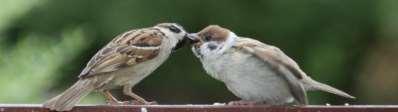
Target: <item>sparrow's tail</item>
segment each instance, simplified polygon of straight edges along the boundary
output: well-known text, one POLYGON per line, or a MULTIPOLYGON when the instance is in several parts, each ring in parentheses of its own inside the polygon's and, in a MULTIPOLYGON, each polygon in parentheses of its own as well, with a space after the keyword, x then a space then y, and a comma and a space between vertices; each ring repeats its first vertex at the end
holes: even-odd
POLYGON ((355 99, 355 97, 350 95, 347 93, 330 86, 316 81, 311 79, 304 79, 305 81, 304 80, 304 85, 307 90, 318 90, 334 94, 344 97, 348 98, 355 99))
POLYGON ((45 102, 43 105, 45 108, 49 108, 50 110, 61 111, 67 111, 71 110, 74 106, 76 104, 84 97, 94 90, 94 83, 92 80, 88 79, 82 79, 78 81, 75 84, 59 95, 45 102))

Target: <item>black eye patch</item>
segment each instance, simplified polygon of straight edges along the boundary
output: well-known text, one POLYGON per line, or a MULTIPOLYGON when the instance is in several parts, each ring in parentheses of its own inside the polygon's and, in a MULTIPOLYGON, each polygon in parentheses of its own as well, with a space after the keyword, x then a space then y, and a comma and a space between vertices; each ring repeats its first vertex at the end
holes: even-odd
POLYGON ((205 37, 204 35, 204 41, 210 41, 212 37, 210 35, 206 35, 205 37))
POLYGON ((171 31, 175 33, 180 33, 182 31, 180 29, 172 25, 173 26, 170 26, 167 28, 171 31))

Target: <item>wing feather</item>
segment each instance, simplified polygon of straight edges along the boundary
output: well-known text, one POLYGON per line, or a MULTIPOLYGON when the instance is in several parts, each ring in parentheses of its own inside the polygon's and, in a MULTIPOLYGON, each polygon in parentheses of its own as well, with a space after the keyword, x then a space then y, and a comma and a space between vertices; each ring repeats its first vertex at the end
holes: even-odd
POLYGON ((303 86, 298 80, 302 79, 304 75, 297 63, 285 54, 279 49, 276 47, 269 45, 267 45, 256 40, 248 38, 239 38, 239 39, 236 44, 235 47, 244 51, 252 54, 258 58, 269 64, 274 71, 280 75, 283 79, 287 81, 293 95, 300 105, 301 104, 306 104, 308 103, 305 90, 303 86))
POLYGON ((116 71, 123 68, 136 65, 140 63, 154 58, 158 55, 160 48, 161 42, 164 35, 159 30, 147 28, 147 29, 136 30, 132 30, 124 33, 118 36, 109 43, 106 46, 96 53, 86 66, 79 76, 79 78, 84 78, 94 76, 105 73, 116 71))

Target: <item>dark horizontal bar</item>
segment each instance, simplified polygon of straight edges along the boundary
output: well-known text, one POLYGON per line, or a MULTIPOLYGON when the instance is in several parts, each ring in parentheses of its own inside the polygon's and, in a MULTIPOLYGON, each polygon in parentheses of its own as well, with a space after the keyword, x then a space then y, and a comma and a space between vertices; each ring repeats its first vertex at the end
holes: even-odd
MULTIPOLYGON (((320 106, 315 105, 298 107, 294 106, 264 106, 266 105, 258 106, 237 106, 215 105, 127 105, 121 106, 99 105, 81 105, 73 108, 72 112, 398 112, 398 105, 361 105, 339 106, 320 106)), ((47 109, 42 107, 38 104, 0 104, 0 112, 51 112, 47 109)))

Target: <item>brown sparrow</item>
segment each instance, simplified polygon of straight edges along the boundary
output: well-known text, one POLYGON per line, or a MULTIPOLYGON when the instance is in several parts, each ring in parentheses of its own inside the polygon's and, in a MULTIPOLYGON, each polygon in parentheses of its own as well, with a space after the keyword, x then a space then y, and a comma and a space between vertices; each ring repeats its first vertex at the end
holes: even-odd
POLYGON ((216 25, 210 25, 199 32, 194 34, 190 34, 190 38, 195 39, 197 42, 193 44, 192 51, 200 60, 205 70, 214 78, 224 82, 227 88, 235 95, 242 99, 241 101, 235 101, 228 103, 234 105, 262 104, 277 105, 290 105, 294 104, 299 105, 303 105, 307 104, 306 90, 318 90, 327 92, 349 98, 354 98, 354 97, 344 92, 322 83, 316 81, 312 79, 303 72, 295 61, 293 60, 276 47, 271 45, 265 44, 259 41, 250 38, 238 37, 236 34, 229 30, 216 25))
POLYGON ((121 86, 123 87, 123 93, 135 99, 142 104, 149 104, 152 102, 149 102, 132 92, 132 87, 146 77, 162 64, 169 56, 172 52, 174 50, 182 46, 188 38, 186 38, 188 33, 180 25, 173 23, 162 23, 152 27, 131 30, 121 34, 116 37, 93 56, 79 76, 79 80, 72 86, 57 96, 45 102, 43 106, 52 110, 61 111, 67 111, 72 109, 74 105, 80 101, 83 97, 87 95, 92 91, 98 91, 104 95, 108 103, 113 104, 124 104, 124 102, 120 102, 112 96, 109 90, 121 86))

